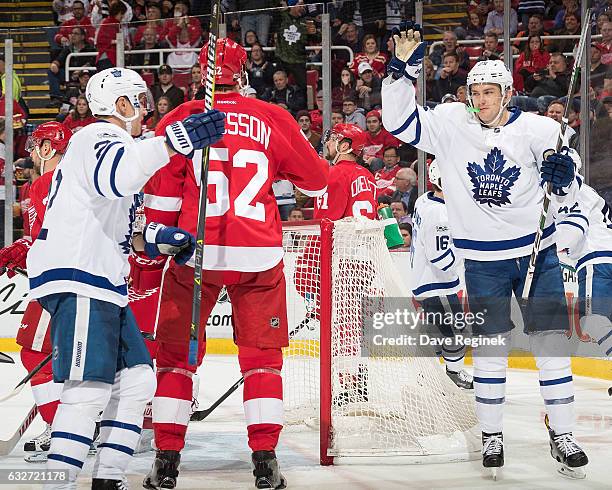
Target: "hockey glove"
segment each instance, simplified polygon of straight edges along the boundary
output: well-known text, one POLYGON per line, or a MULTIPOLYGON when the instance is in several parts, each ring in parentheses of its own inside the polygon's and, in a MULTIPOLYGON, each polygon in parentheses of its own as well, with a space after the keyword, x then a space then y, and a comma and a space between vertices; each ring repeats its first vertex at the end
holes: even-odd
POLYGON ((425 54, 426 46, 426 42, 422 42, 422 30, 420 25, 410 21, 401 21, 399 28, 394 28, 392 32, 395 47, 394 50, 394 55, 388 65, 388 70, 392 74, 393 78, 398 79, 404 76, 413 81, 417 79, 421 71, 423 58, 425 54))
POLYGON ((130 285, 133 290, 137 292, 143 292, 151 289, 158 288, 161 284, 161 280, 163 269, 168 256, 161 256, 151 259, 143 253, 136 253, 128 257, 130 265, 130 285))
POLYGON ((560 189, 567 186, 573 181, 575 174, 575 166, 573 158, 571 157, 569 148, 564 146, 559 153, 553 152, 547 155, 541 167, 541 177, 544 182, 550 182, 554 189, 560 189))
POLYGON ((15 277, 16 273, 13 269, 17 267, 22 269, 26 269, 26 259, 28 251, 31 246, 31 242, 26 239, 22 238, 17 240, 12 244, 0 250, 0 274, 2 274, 6 271, 9 278, 15 277))
POLYGON ((195 249, 196 240, 191 234, 179 228, 175 227, 165 226, 159 223, 150 223, 145 226, 143 236, 145 243, 144 251, 146 255, 153 259, 161 254, 174 256, 175 262, 179 265, 185 264, 191 257, 195 249))
POLYGON ((202 149, 215 143, 222 137, 225 129, 225 113, 214 109, 203 113, 191 115, 183 120, 174 123, 166 127, 166 142, 174 151, 192 159, 195 150, 202 149))

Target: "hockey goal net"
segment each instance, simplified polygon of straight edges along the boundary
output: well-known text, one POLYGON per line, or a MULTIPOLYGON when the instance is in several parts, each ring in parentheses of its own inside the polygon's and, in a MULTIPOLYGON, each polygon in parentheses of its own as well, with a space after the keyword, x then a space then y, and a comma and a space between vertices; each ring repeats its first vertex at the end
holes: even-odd
POLYGON ((406 306, 412 308, 409 292, 401 276, 407 277, 409 270, 399 272, 386 246, 383 225, 379 222, 365 219, 347 218, 339 221, 284 223, 283 238, 290 338, 290 346, 285 350, 283 372, 286 425, 303 424, 320 429, 320 450, 321 464, 348 462, 354 457, 385 457, 386 461, 397 457, 406 462, 444 462, 471 459, 480 448, 472 395, 458 389, 446 375, 438 359, 413 347, 388 355, 378 349, 376 357, 362 354, 363 318, 381 309, 380 297, 406 298, 406 306))

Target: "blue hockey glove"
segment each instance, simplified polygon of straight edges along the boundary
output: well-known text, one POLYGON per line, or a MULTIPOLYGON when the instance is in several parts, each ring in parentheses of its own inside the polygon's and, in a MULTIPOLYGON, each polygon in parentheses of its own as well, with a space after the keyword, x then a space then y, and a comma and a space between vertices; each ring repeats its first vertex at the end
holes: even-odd
POLYGON ((422 61, 425 54, 426 46, 426 42, 422 41, 423 35, 421 26, 411 21, 401 21, 399 28, 394 28, 392 32, 392 37, 394 41, 394 55, 388 65, 389 72, 397 79, 404 76, 413 81, 417 79, 420 73, 422 66, 422 61))
POLYGON ((541 177, 544 182, 550 182, 555 190, 568 186, 573 181, 575 174, 575 166, 574 161, 570 155, 570 151, 568 147, 563 147, 559 153, 553 152, 547 155, 541 167, 541 177))
POLYGON ((143 236, 145 243, 144 253, 150 258, 154 258, 160 255, 172 255, 177 264, 182 265, 186 263, 191 257, 195 249, 196 240, 191 234, 179 228, 175 227, 166 226, 159 223, 148 223, 144 229, 143 236))
POLYGON ((166 143, 176 152, 191 158, 195 150, 202 149, 215 143, 222 137, 225 129, 225 113, 215 109, 203 113, 192 115, 179 122, 176 122, 166 127, 166 143))

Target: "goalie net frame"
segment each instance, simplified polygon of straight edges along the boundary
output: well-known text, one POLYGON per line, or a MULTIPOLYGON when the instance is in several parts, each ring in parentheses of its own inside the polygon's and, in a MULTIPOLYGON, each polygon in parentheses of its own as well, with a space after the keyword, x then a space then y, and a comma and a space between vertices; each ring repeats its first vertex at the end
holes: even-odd
MULTIPOLYGON (((293 222, 283 222, 283 237, 284 245, 286 235, 291 241, 290 251, 299 253, 299 247, 295 247, 295 237, 291 232, 320 237, 319 300, 319 318, 320 330, 318 346, 319 350, 318 360, 319 368, 319 407, 318 411, 320 464, 324 465, 361 463, 401 463, 405 464, 436 463, 471 460, 480 457, 480 433, 469 434, 465 439, 466 450, 441 454, 429 453, 425 450, 420 454, 406 454, 401 451, 382 451, 373 449, 369 457, 355 451, 333 448, 334 432, 332 410, 333 392, 332 341, 333 301, 332 293, 334 285, 332 276, 334 247, 333 238, 335 223, 325 219, 293 222)), ((384 244, 384 231, 380 222, 368 220, 362 221, 356 220, 355 230, 365 226, 365 230, 378 229, 384 244)), ((288 290, 295 277, 294 271, 286 270, 288 290), (289 277, 288 272, 294 276, 289 277)), ((283 369, 286 374, 285 384, 290 376, 290 367, 288 361, 283 369)), ((290 359, 291 341, 287 352, 286 360, 290 359)), ((289 332, 295 327, 290 320, 289 332)), ((288 309, 292 306, 288 296, 288 309)), ((292 341, 299 345, 302 340, 292 341)), ((395 270, 391 270, 391 275, 397 274, 395 270)), ((295 318, 296 324, 301 320, 295 318)), ((394 278, 403 283, 401 279, 394 278)), ((384 251, 388 253, 385 246, 384 251)))

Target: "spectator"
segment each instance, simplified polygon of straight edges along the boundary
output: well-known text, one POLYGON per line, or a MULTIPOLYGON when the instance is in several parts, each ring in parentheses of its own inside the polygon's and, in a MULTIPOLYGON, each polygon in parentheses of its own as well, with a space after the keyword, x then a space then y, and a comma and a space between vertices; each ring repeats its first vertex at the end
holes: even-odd
POLYGON ((274 73, 273 78, 274 88, 268 90, 266 94, 263 98, 271 102, 284 105, 291 113, 295 114, 300 110, 305 109, 305 100, 300 90, 297 87, 288 85, 288 79, 287 74, 284 70, 279 70, 274 73))
POLYGON ((184 47, 195 47, 201 45, 202 35, 202 30, 200 22, 197 18, 189 17, 189 4, 188 0, 179 0, 175 3, 174 10, 174 17, 172 21, 166 21, 167 34, 165 39, 168 44, 174 47, 179 43, 184 47))
MULTIPOLYGON (((269 35, 272 18, 272 12, 263 10, 278 6, 278 2, 271 0, 235 0, 236 11, 245 12, 240 15, 239 19, 233 19, 234 27, 240 27, 241 31, 241 39, 246 42, 248 32, 252 31, 256 32, 256 41, 265 46, 269 46, 269 35)), ((249 44, 245 44, 247 47, 249 44)))
POLYGON ((279 25, 276 31, 276 58, 282 65, 286 74, 292 74, 296 84, 300 91, 305 91, 306 87, 306 68, 305 64, 307 60, 306 47, 313 37, 316 37, 316 29, 314 34, 308 31, 306 22, 304 18, 305 8, 302 0, 299 0, 295 5, 281 12, 279 25))
POLYGON ((292 222, 299 221, 304 221, 305 218, 304 215, 302 208, 295 207, 297 208, 292 209, 287 220, 288 221, 292 222))
POLYGON ((191 81, 188 86, 186 92, 186 97, 187 101, 194 100, 196 94, 200 88, 202 84, 202 80, 201 67, 199 63, 195 63, 191 68, 191 81))
POLYGON ((486 21, 478 12, 474 7, 468 10, 467 18, 462 26, 455 28, 454 32, 457 38, 469 40, 480 39, 484 38, 484 26, 486 21))
POLYGON ((456 95, 454 94, 448 93, 444 95, 441 100, 441 104, 450 103, 459 102, 459 101, 456 95))
MULTIPOLYGON (((345 46, 351 49, 355 53, 360 51, 359 32, 357 27, 353 22, 347 23, 341 25, 334 39, 333 44, 339 46, 345 46)), ((349 54, 343 50, 339 50, 334 53, 335 58, 349 62, 349 54)))
POLYGON ((399 227, 404 243, 401 249, 407 250, 411 248, 412 232, 412 224, 403 222, 405 223, 399 223, 398 227, 399 227))
POLYGON ((438 75, 443 64, 444 56, 447 54, 456 54, 458 58, 459 63, 463 70, 468 70, 469 66, 469 57, 465 56, 464 49, 458 46, 457 41, 457 37, 455 33, 451 31, 445 31, 442 38, 443 46, 437 46, 430 55, 430 58, 434 65, 438 67, 438 75))
POLYGON ((449 53, 444 56, 444 65, 440 73, 440 78, 436 80, 433 92, 433 101, 441 101, 443 95, 449 93, 454 94, 461 85, 466 85, 467 73, 459 67, 458 55, 454 53, 449 53))
POLYGON ((74 132, 75 132, 97 120, 92 114, 85 96, 81 94, 77 99, 74 109, 70 112, 64 120, 63 123, 74 132))
POLYGON ((400 168, 396 174, 393 184, 387 187, 382 194, 390 196, 392 201, 402 200, 406 206, 408 215, 412 215, 414 211, 414 205, 418 195, 417 182, 417 175, 415 171, 410 168, 400 168))
POLYGON ((146 13, 146 4, 145 0, 132 0, 133 6, 133 15, 132 22, 144 22, 147 20, 146 13))
POLYGON ((600 14, 597 18, 594 35, 595 34, 601 34, 601 31, 603 27, 603 24, 612 20, 612 11, 609 12, 611 13, 604 13, 600 14))
MULTIPOLYGON (((140 43, 136 46, 135 50, 148 50, 166 48, 167 45, 160 42, 157 31, 152 25, 147 25, 143 32, 140 43)), ((138 53, 130 55, 131 63, 135 66, 142 66, 159 65, 159 57, 158 53, 138 53)), ((150 73, 154 73, 154 67, 150 69, 139 69, 141 74, 150 73)))
POLYGON ((151 87, 151 92, 155 106, 161 96, 165 96, 170 100, 172 107, 177 107, 184 102, 185 96, 183 91, 173 83, 173 69, 168 65, 163 65, 159 67, 158 72, 159 83, 151 87))
POLYGON ((84 96, 86 89, 90 76, 90 71, 86 69, 82 69, 82 70, 75 72, 76 78, 76 83, 72 81, 68 82, 66 90, 66 99, 68 99, 72 105, 75 105, 77 100, 79 96, 84 96))
POLYGON ((481 55, 478 59, 478 61, 491 60, 496 60, 500 59, 500 48, 498 37, 494 32, 486 32, 483 45, 483 51, 481 55))
POLYGON ((600 45, 596 43, 591 43, 591 66, 590 75, 589 79, 592 87, 597 91, 599 91, 603 88, 604 82, 605 77, 607 72, 610 68, 601 62, 602 54, 600 45))
MULTIPOLYGON (((5 171, 6 150, 5 139, 5 134, 6 126, 4 117, 0 117, 0 188, 2 192, 0 192, 0 221, 4 224, 5 212, 5 199, 4 197, 6 193, 5 188, 5 177, 4 179, 5 171)), ((0 226, 0 241, 3 246, 4 244, 4 226, 0 226)), ((0 100, 4 101, 4 96, 0 100)))
MULTIPOLYGON (((504 30, 503 31, 504 21, 503 19, 504 15, 504 0, 494 0, 494 9, 488 14, 484 32, 492 31, 499 36, 503 36, 504 30)), ((515 10, 511 8, 510 15, 510 37, 514 37, 516 35, 518 28, 517 14, 515 10)))
POLYGON ((390 206, 392 211, 393 217, 397 220, 398 224, 408 223, 409 225, 411 222, 411 213, 409 213, 408 207, 404 201, 397 199, 392 199, 390 206))
POLYGON ((548 108, 546 110, 545 116, 555 120, 560 124, 563 118, 563 113, 565 110, 565 104, 560 99, 555 99, 548 104, 548 108))
POLYGON ((426 101, 433 101, 433 90, 435 85, 435 81, 436 71, 433 63, 429 57, 425 57, 423 62, 424 64, 425 81, 426 97, 425 95, 426 101))
POLYGON ((98 55, 95 61, 97 70, 99 71, 116 66, 116 39, 117 35, 120 30, 120 24, 126 13, 127 9, 123 2, 119 1, 109 7, 109 16, 103 20, 96 34, 95 43, 94 43, 98 50, 98 55))
POLYGON ((381 169, 385 164, 383 161, 384 152, 386 148, 400 146, 400 141, 393 136, 382 126, 381 113, 379 110, 372 110, 366 114, 367 141, 363 151, 363 159, 370 169, 370 171, 374 173, 381 169))
MULTIPOLYGON (((21 130, 25 125, 27 121, 27 116, 26 112, 23 108, 18 102, 13 99, 13 130, 21 130)), ((5 119, 5 98, 3 93, 0 97, 0 118, 5 119)), ((14 140, 14 147, 17 154, 18 142, 14 140)))
POLYGON ((281 220, 283 221, 287 221, 291 211, 295 208, 296 204, 295 194, 293 184, 287 180, 278 180, 273 182, 272 186, 278 207, 281 220))
MULTIPOLYGON (((539 15, 533 15, 529 18, 526 31, 525 29, 519 32, 516 37, 542 36, 546 36, 550 35, 549 33, 544 31, 544 27, 542 17, 539 15)), ((528 41, 514 41, 513 45, 520 51, 522 52, 528 44, 528 41)), ((552 42, 548 40, 544 40, 544 46, 548 46, 552 42)))
POLYGON ((273 84, 273 78, 274 68, 271 62, 268 61, 261 45, 256 41, 252 46, 246 65, 246 69, 249 77, 249 84, 256 90, 258 97, 262 97, 267 89, 273 84))
MULTIPOLYGON (((546 2, 543 0, 520 0, 518 6, 518 15, 523 28, 527 25, 533 16, 538 16, 538 18, 542 18, 545 13, 546 6, 546 2)), ((527 37, 526 33, 524 36, 519 35, 516 37, 527 37)), ((533 35, 537 33, 534 32, 530 32, 529 35, 533 35)))
POLYGON ((65 75, 65 65, 68 55, 72 53, 82 53, 91 52, 93 56, 71 58, 70 62, 70 66, 91 66, 95 61, 95 47, 85 42, 86 32, 82 27, 72 27, 70 35, 70 42, 60 52, 58 56, 50 65, 47 74, 48 76, 50 96, 56 100, 51 103, 55 105, 61 105, 61 100, 64 95, 61 89, 61 85, 67 81, 65 75))
POLYGON ((357 85, 355 77, 353 73, 349 68, 346 67, 342 69, 339 78, 340 84, 332 89, 332 107, 338 107, 342 105, 344 99, 349 98, 357 98, 357 93, 356 89, 357 85))
POLYGON ((316 99, 316 104, 317 108, 310 111, 311 123, 312 125, 311 130, 317 133, 322 134, 323 128, 322 114, 323 106, 323 91, 321 90, 317 92, 316 99))
POLYGON ((252 30, 247 30, 245 34, 244 32, 243 39, 245 49, 246 48, 251 47, 256 43, 261 45, 261 44, 258 38, 256 31, 252 30))
POLYGON ((339 123, 343 123, 346 121, 346 117, 344 113, 338 110, 336 110, 332 109, 331 120, 331 127, 333 127, 337 124, 339 123))
POLYGON ((249 86, 245 86, 241 91, 241 93, 246 97, 253 98, 257 98, 257 94, 256 90, 249 86))
MULTIPOLYGON (((14 101, 20 101, 22 98, 22 87, 21 80, 16 71, 13 69, 12 77, 13 93, 12 93, 14 101)), ((6 70, 4 54, 2 51, 0 54, 0 95, 5 94, 5 88, 6 70)))
POLYGON ((533 84, 533 75, 538 72, 546 71, 550 58, 550 54, 544 50, 542 39, 539 35, 531 35, 526 47, 520 55, 514 67, 514 88, 518 91, 523 92, 526 80, 529 84, 533 84))
POLYGON ((386 20, 385 24, 386 32, 384 39, 380 42, 383 47, 386 42, 386 40, 390 38, 392 30, 395 28, 399 28, 400 23, 406 16, 406 6, 410 4, 409 0, 386 0, 386 20))
POLYGON ((456 94, 457 100, 462 103, 467 104, 467 86, 463 85, 463 86, 458 87, 456 94))
POLYGON ((599 47, 602 54, 601 58, 601 62, 605 65, 612 65, 612 22, 606 22, 602 25, 601 30, 602 38, 598 44, 599 47))
POLYGON ((554 21, 554 29, 562 29, 564 26, 564 22, 565 16, 569 13, 574 13, 579 16, 579 11, 578 2, 575 0, 563 0, 563 8, 559 10, 556 14, 554 21))
POLYGON ((362 62, 358 69, 360 78, 356 83, 356 89, 358 96, 360 107, 367 111, 374 109, 380 108, 382 102, 381 99, 381 94, 382 80, 379 78, 374 76, 372 67, 370 66, 368 62, 362 62))
POLYGON ((316 151, 318 149, 321 141, 321 135, 312 131, 311 127, 312 121, 309 112, 305 110, 297 112, 296 119, 304 135, 316 151))
POLYGON ((161 9, 158 3, 149 2, 146 6, 146 16, 147 22, 138 26, 134 35, 133 40, 136 45, 140 44, 143 38, 146 28, 152 28, 155 30, 157 36, 156 38, 158 42, 163 41, 167 33, 165 23, 161 18, 161 9))
POLYGON ((386 72, 386 65, 388 61, 388 58, 386 54, 380 51, 376 38, 372 34, 368 34, 363 39, 363 51, 356 54, 349 67, 352 70, 356 77, 360 75, 359 68, 363 62, 368 63, 378 79, 384 77, 386 72))
POLYGON ((190 72, 192 66, 198 62, 198 53, 193 51, 189 51, 185 49, 198 47, 200 42, 199 37, 194 43, 192 40, 193 36, 191 36, 187 27, 184 27, 178 31, 178 36, 175 36, 176 31, 169 33, 166 38, 170 48, 174 49, 168 56, 166 62, 169 65, 175 70, 177 74, 185 74, 190 72))
POLYGON ((145 117, 144 122, 147 126, 147 130, 154 130, 157 125, 162 118, 174 108, 170 99, 166 96, 160 96, 156 103, 154 111, 150 113, 145 117))
POLYGON ((549 102, 554 99, 565 96, 568 90, 570 74, 568 70, 567 62, 565 56, 560 53, 552 53, 550 57, 547 72, 534 73, 532 77, 533 83, 529 80, 525 80, 525 89, 530 92, 530 97, 537 98, 537 108, 540 113, 544 113, 549 102))
POLYGON ((106 18, 112 16, 111 11, 112 8, 115 4, 122 3, 126 10, 122 20, 123 23, 127 24, 132 21, 133 12, 130 4, 123 0, 93 0, 93 6, 91 10, 91 22, 94 27, 98 28, 106 18))
POLYGON ((173 0, 162 0, 161 5, 161 10, 162 18, 165 19, 172 19, 174 14, 174 5, 173 0))
MULTIPOLYGON (((58 22, 61 24, 74 18, 75 17, 74 10, 74 4, 79 0, 53 0, 52 6, 53 10, 57 15, 58 22)), ((83 10, 84 12, 89 10, 89 5, 87 0, 79 1, 83 6, 83 10)))
POLYGON ((395 146, 384 147, 383 156, 384 167, 376 172, 374 176, 378 192, 384 191, 387 188, 393 184, 397 173, 400 169, 399 164, 398 166, 400 160, 397 147, 395 146))
MULTIPOLYGON (((565 15, 564 22, 564 27, 555 32, 556 35, 571 35, 578 36, 580 35, 581 27, 579 17, 575 12, 569 12, 565 15)), ((579 40, 577 39, 560 39, 562 40, 557 40, 548 48, 550 52, 572 53, 579 40)))
POLYGON ((60 46, 67 46, 70 42, 70 36, 73 27, 81 27, 86 33, 85 41, 90 44, 93 44, 95 34, 95 30, 91 23, 91 20, 89 16, 85 15, 85 6, 83 1, 79 0, 75 0, 72 5, 72 9, 73 17, 63 22, 58 32, 54 37, 54 41, 60 46))
POLYGON ((361 128, 365 130, 366 128, 366 123, 364 114, 362 109, 357 107, 355 99, 348 97, 343 100, 342 106, 345 117, 345 123, 356 124, 361 128))

